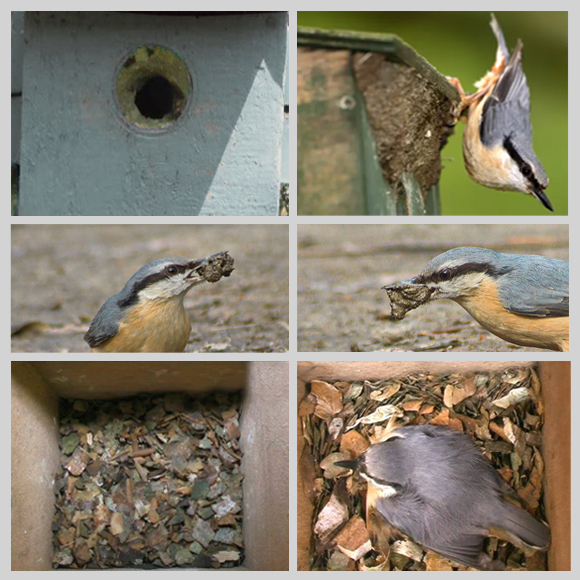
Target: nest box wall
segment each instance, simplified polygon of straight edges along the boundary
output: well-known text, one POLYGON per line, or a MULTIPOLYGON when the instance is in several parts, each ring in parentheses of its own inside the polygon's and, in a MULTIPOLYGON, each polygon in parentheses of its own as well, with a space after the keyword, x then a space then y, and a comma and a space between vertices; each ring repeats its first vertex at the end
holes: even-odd
POLYGON ((187 14, 173 15, 96 12, 26 12, 24 27, 25 42, 23 72, 20 215, 278 215, 284 111, 283 83, 286 61, 287 31, 286 12, 245 14, 187 14))

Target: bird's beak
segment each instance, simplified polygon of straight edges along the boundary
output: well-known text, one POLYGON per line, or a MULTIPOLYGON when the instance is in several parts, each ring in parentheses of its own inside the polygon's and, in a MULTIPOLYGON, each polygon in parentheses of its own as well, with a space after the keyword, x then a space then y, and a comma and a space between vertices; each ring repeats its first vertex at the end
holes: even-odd
POLYGON ((347 469, 356 470, 358 467, 358 460, 343 460, 345 461, 340 461, 334 462, 334 465, 347 469))
POLYGON ((423 288, 425 284, 417 283, 415 278, 407 280, 398 282, 382 287, 382 288, 388 292, 391 290, 397 290, 410 287, 417 287, 422 286, 423 288))
POLYGON ((195 261, 191 270, 187 275, 187 279, 199 278, 199 281, 203 281, 203 277, 201 271, 200 273, 200 268, 207 262, 208 258, 203 258, 195 261))
POLYGON ((194 261, 194 264, 188 276, 188 278, 192 276, 193 274, 197 272, 202 265, 207 262, 208 258, 204 258, 199 260, 194 261))
POLYGON ((542 189, 538 187, 534 187, 531 193, 535 198, 541 202, 544 207, 553 212, 553 207, 549 199, 545 193, 542 189))
POLYGON ((381 288, 386 291, 391 302, 391 317, 397 320, 401 320, 407 312, 420 306, 429 300, 434 290, 423 283, 417 281, 416 277, 408 280, 395 283, 381 288))

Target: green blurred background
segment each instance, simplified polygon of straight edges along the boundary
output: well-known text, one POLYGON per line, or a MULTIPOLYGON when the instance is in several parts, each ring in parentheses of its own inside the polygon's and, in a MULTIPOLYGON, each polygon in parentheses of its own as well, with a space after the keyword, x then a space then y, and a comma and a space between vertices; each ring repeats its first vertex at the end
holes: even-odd
MULTIPOLYGON (((443 170, 440 183, 442 215, 568 215, 568 12, 495 12, 496 16, 502 28, 510 53, 520 37, 524 45, 524 68, 530 89, 532 108, 531 116, 534 136, 534 149, 549 175, 550 185, 546 192, 555 210, 554 214, 546 210, 534 197, 514 192, 500 192, 478 185, 469 178, 464 168, 461 146, 463 123, 458 123, 454 134, 442 151, 443 170)), ((490 12, 298 12, 298 26, 390 33, 398 35, 443 74, 458 77, 467 93, 475 91, 473 84, 493 66, 497 44, 489 25, 490 12)))

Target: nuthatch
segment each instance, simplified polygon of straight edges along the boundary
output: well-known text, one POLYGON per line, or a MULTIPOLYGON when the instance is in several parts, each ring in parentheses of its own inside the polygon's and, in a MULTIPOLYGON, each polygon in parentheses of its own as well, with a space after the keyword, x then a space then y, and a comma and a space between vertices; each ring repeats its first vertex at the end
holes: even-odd
POLYGON ((121 291, 108 299, 99 310, 84 337, 93 352, 183 352, 187 344, 191 330, 191 324, 183 304, 184 298, 189 289, 205 281, 216 282, 223 276, 229 276, 233 270, 233 260, 226 251, 200 260, 192 260, 184 258, 165 258, 156 260, 144 266, 132 276, 121 291))
POLYGON ((520 502, 516 493, 509 487, 466 435, 445 427, 426 424, 393 429, 385 441, 371 446, 355 460, 334 462, 338 466, 357 471, 367 482, 367 526, 370 512, 376 511, 392 526, 426 547, 456 562, 481 569, 495 570, 504 569, 503 564, 492 560, 484 551, 484 539, 490 535, 507 536, 511 542, 546 550, 550 541, 550 532, 547 526, 510 501, 520 502))
POLYGON ((490 25, 498 41, 495 66, 475 85, 479 90, 467 97, 457 79, 449 79, 458 89, 462 98, 458 114, 468 107, 467 122, 463 137, 463 155, 468 174, 477 183, 498 190, 517 191, 532 195, 552 212, 553 208, 544 190, 548 187, 548 177, 532 146, 532 129, 530 119, 530 98, 528 84, 522 67, 523 45, 519 40, 511 58, 501 29, 493 13, 490 25))
POLYGON ((402 319, 406 312, 431 300, 440 299, 450 299, 458 303, 487 330, 507 341, 520 345, 568 352, 569 346, 569 263, 561 260, 534 255, 503 254, 488 249, 472 247, 460 247, 448 251, 432 259, 416 278, 383 287, 391 300, 393 318, 402 319))

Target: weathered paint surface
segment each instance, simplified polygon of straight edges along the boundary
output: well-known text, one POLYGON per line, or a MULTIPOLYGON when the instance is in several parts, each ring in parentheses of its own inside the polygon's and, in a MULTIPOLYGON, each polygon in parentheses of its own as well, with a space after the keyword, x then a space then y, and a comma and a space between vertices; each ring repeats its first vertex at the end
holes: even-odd
POLYGON ((14 165, 20 162, 20 141, 21 137, 22 75, 23 43, 23 31, 24 13, 12 11, 11 16, 11 90, 12 94, 11 101, 11 161, 14 165))
POLYGON ((20 215, 278 215, 284 104, 283 83, 287 40, 286 13, 203 16, 168 16, 116 13, 69 13, 26 12, 25 37, 20 215), (189 67, 193 83, 192 99, 177 122, 166 132, 144 133, 124 122, 115 100, 116 71, 132 51, 145 43, 163 46, 175 51, 189 67))
POLYGON ((358 133, 360 104, 355 101, 356 88, 350 69, 350 52, 343 50, 330 51, 298 48, 298 74, 297 97, 298 123, 297 127, 298 145, 298 215, 366 215, 364 164, 361 158, 361 145, 358 133))
MULTIPOLYGON (((289 113, 284 115, 283 145, 282 143, 281 176, 281 180, 286 183, 288 183, 290 179, 289 160, 289 113)), ((289 46, 287 46, 286 55, 286 65, 284 77, 284 106, 289 108, 289 89, 291 82, 289 76, 290 72, 289 67, 289 46)))

